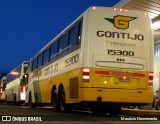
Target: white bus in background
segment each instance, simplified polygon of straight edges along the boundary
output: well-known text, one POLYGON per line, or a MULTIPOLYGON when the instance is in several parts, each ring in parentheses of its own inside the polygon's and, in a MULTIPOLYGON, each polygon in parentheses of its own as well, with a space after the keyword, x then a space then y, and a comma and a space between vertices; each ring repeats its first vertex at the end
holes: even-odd
POLYGON ((6 76, 3 76, 0 83, 0 102, 5 102, 5 92, 6 80, 6 76))
POLYGON ((137 11, 103 7, 90 7, 72 23, 43 48, 35 54, 30 61, 29 80, 27 85, 26 98, 26 102, 33 106, 40 103, 43 104, 52 104, 55 111, 63 111, 61 112, 69 111, 76 107, 90 107, 93 113, 104 113, 108 112, 112 115, 117 115, 120 111, 122 106, 142 105, 151 104, 153 97, 153 41, 151 25, 151 20, 146 13, 137 11))
POLYGON ((9 73, 7 74, 6 81, 6 86, 5 91, 6 93, 5 98, 6 96, 6 101, 7 103, 11 103, 11 102, 15 104, 13 105, 20 105, 25 102, 25 86, 26 84, 23 79, 24 79, 24 76, 28 69, 28 63, 29 62, 25 61, 9 73))

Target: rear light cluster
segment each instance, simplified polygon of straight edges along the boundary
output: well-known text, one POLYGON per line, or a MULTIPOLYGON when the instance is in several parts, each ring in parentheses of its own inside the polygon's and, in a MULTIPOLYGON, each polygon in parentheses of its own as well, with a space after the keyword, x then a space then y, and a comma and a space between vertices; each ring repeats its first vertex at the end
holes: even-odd
POLYGON ((0 93, 2 93, 2 89, 1 87, 0 93))
POLYGON ((20 90, 22 94, 23 93, 25 92, 25 87, 23 85, 20 90))
POLYGON ((82 70, 83 76, 82 74, 83 80, 83 82, 89 82, 90 76, 90 69, 88 68, 83 68, 82 70))
POLYGON ((21 86, 20 93, 20 98, 21 100, 25 100, 25 86, 21 86))
POLYGON ((149 81, 148 79, 149 86, 153 86, 153 72, 149 72, 148 77, 149 75, 149 81))

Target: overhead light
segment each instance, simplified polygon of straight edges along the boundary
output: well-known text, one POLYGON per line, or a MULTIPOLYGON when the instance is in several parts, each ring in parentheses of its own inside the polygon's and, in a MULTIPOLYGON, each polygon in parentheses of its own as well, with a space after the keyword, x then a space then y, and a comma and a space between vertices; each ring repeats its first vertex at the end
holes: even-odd
POLYGON ((152 24, 152 29, 155 30, 159 29, 160 27, 160 21, 157 21, 152 24))

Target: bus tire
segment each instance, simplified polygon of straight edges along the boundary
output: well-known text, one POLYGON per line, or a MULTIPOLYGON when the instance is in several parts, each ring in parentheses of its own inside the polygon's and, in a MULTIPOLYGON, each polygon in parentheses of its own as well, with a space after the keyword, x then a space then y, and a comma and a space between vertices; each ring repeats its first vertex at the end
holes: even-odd
POLYGON ((71 105, 67 104, 66 105, 65 97, 66 99, 65 94, 65 93, 64 89, 62 89, 59 100, 61 101, 59 101, 60 107, 60 111, 65 113, 69 113, 73 110, 72 109, 71 105))
POLYGON ((29 96, 29 100, 28 104, 30 107, 31 108, 35 108, 35 104, 33 103, 32 102, 32 96, 30 92, 29 96))
POLYGON ((53 92, 52 90, 52 94, 51 97, 52 95, 51 100, 52 106, 54 111, 56 112, 60 111, 60 107, 58 99, 58 94, 57 96, 56 88, 53 92))
POLYGON ((7 100, 7 96, 6 94, 5 99, 6 104, 9 104, 9 101, 7 100))
POLYGON ((120 115, 121 108, 120 106, 120 108, 112 109, 111 109, 108 111, 111 117, 112 116, 118 116, 119 113, 120 115))
POLYGON ((19 101, 15 104, 18 106, 22 105, 21 104, 21 102, 19 101))
POLYGON ((94 108, 91 108, 92 113, 95 115, 102 115, 106 113, 106 110, 102 108, 96 107, 92 107, 94 108))
POLYGON ((13 103, 15 106, 17 102, 16 99, 16 94, 14 94, 13 97, 13 103))

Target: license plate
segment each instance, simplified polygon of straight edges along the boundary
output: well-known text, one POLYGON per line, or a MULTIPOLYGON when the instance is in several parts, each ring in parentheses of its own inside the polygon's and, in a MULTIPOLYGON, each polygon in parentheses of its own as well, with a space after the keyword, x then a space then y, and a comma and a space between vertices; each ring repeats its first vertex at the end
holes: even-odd
POLYGON ((118 78, 118 82, 127 83, 131 82, 130 81, 130 79, 129 78, 121 77, 123 78, 118 78))

